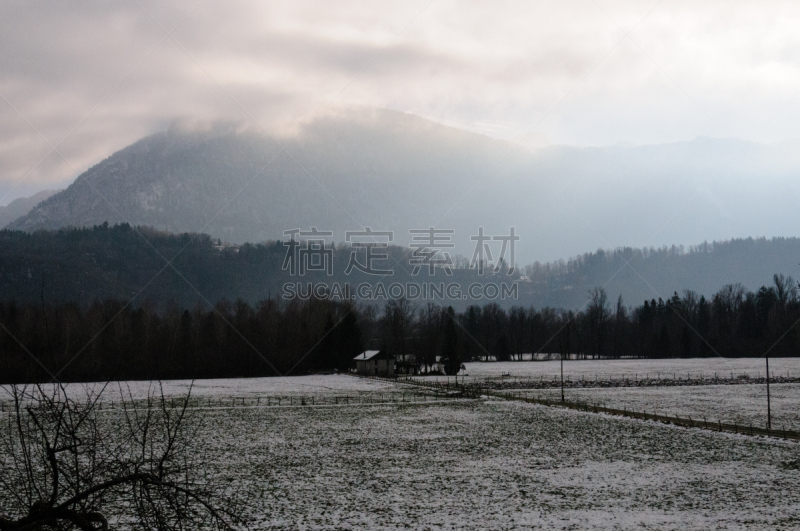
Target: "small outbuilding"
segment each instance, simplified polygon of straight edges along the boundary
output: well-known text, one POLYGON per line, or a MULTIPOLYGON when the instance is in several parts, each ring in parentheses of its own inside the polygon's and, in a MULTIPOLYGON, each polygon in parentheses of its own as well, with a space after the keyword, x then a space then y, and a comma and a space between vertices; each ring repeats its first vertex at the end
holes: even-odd
POLYGON ((395 358, 382 351, 376 350, 369 350, 360 354, 354 358, 357 374, 366 376, 395 377, 395 358))

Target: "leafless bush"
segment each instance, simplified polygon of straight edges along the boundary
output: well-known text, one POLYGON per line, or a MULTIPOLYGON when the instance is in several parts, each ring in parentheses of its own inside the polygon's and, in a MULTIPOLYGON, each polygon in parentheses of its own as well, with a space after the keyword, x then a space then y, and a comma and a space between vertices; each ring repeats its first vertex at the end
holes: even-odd
POLYGON ((90 387, 54 386, 10 387, 12 411, 4 413, 0 427, 0 530, 51 530, 164 529, 229 529, 241 523, 244 495, 219 475, 207 473, 204 460, 197 450, 196 435, 201 420, 188 409, 191 391, 175 404, 165 397, 161 386, 151 386, 145 398, 134 399, 129 389, 119 388, 120 398, 111 409, 109 400, 101 400, 106 388, 94 393, 90 387))

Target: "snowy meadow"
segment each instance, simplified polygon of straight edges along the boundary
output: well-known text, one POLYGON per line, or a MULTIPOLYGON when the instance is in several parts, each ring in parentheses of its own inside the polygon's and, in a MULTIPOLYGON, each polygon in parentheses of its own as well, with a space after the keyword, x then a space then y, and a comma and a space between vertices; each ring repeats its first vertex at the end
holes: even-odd
MULTIPOLYGON (((111 383, 102 396, 111 405, 121 391, 139 400, 162 388, 166 397, 179 398, 192 387, 191 417, 198 425, 193 451, 205 456, 207 472, 256 493, 248 515, 255 529, 499 529, 522 528, 569 529, 710 529, 790 529, 800 525, 800 443, 720 433, 490 398, 449 397, 409 384, 356 378, 348 375, 315 375, 298 377, 188 381, 111 383)), ((761 417, 762 385, 722 385, 660 388, 567 389, 567 398, 696 417, 754 419, 761 417)), ((468 376, 527 378, 552 372, 558 362, 468 364, 468 376)), ((610 374, 673 368, 666 361, 568 362, 573 375, 603 369, 610 374)), ((797 424, 800 384, 773 386, 774 418, 797 424)), ((707 360, 678 360, 674 370, 699 370, 707 360)), ((104 384, 69 384, 69 393, 97 392, 104 384)), ((725 371, 746 370, 740 360, 725 360, 725 371)), ((118 412, 111 406, 104 414, 112 418, 118 412)), ((554 394, 555 390, 537 390, 533 394, 554 394)), ((775 370, 794 370, 789 362, 775 370)))
POLYGON ((613 529, 643 527, 663 529, 754 528, 788 528, 800 525, 800 447, 793 443, 677 428, 659 424, 489 399, 440 404, 380 405, 209 410, 205 417, 203 443, 222 473, 232 473, 258 488, 260 499, 252 514, 258 528, 327 529, 384 528, 501 529, 527 527, 566 529, 613 529))

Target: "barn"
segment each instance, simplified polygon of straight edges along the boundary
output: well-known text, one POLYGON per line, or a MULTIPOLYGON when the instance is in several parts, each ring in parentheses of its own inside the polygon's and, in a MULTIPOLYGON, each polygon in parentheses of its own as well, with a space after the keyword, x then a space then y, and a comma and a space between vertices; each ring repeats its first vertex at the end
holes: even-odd
POLYGON ((360 354, 354 358, 357 374, 365 376, 395 377, 395 358, 382 351, 376 350, 369 350, 360 354))

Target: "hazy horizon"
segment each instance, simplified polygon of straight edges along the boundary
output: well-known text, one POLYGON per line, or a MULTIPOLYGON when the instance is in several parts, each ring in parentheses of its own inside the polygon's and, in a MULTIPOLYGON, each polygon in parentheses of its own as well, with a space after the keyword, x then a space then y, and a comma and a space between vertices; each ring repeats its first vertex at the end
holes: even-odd
POLYGON ((65 6, 34 2, 5 2, 0 51, 0 181, 63 182, 101 158, 177 120, 243 120, 273 134, 292 131, 329 109, 360 105, 410 112, 430 120, 503 139, 571 145, 662 144, 705 136, 768 143, 798 138, 793 126, 800 112, 795 96, 800 73, 796 59, 800 6, 774 1, 754 5, 747 2, 650 2, 614 1, 520 4, 464 5, 424 0, 367 7, 357 2, 323 5, 306 3, 280 4, 140 2, 99 6, 65 6))
MULTIPOLYGON (((424 1, 370 5, 354 2, 325 5, 299 2, 291 4, 139 2, 124 4, 62 6, 38 2, 5 2, 0 29, 0 206, 45 189, 66 188, 83 172, 142 138, 174 126, 206 128, 224 121, 267 136, 277 149, 291 152, 300 137, 322 121, 365 113, 396 112, 479 135, 498 146, 482 167, 438 204, 417 209, 426 226, 455 209, 478 208, 480 225, 498 221, 526 230, 521 261, 561 259, 602 248, 694 245, 705 241, 798 235, 800 228, 792 209, 800 199, 798 141, 800 62, 800 38, 794 30, 800 20, 800 6, 779 2, 642 2, 625 1, 465 4, 424 1), (486 183, 527 170, 532 176, 507 198, 486 194, 486 183), (524 151, 552 159, 511 168, 509 159, 524 151), (538 205, 544 205, 548 220, 536 219, 538 205)), ((322 159, 313 172, 315 192, 343 198, 328 174, 339 170, 322 159)), ((427 158, 432 189, 444 174, 450 154, 427 158)), ((397 136, 399 154, 415 132, 397 136)), ((377 224, 382 218, 365 215, 357 225, 377 224)), ((375 132, 391 134, 393 124, 377 124, 375 132)), ((332 134, 324 150, 336 153, 336 137, 332 134)), ((404 168, 383 168, 382 178, 404 168)))

